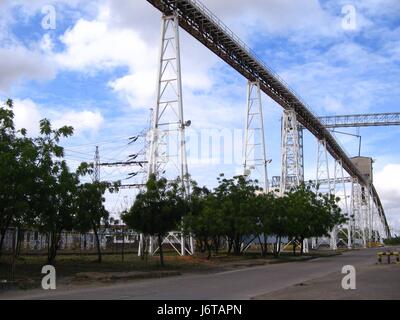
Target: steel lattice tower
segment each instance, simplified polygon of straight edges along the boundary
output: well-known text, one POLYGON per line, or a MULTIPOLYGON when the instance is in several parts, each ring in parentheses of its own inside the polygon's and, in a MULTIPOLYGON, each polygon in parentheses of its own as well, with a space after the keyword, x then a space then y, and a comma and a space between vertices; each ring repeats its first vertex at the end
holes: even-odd
MULTIPOLYGON (((185 128, 190 125, 190 121, 184 121, 182 89, 179 30, 179 23, 177 14, 162 15, 160 49, 159 62, 157 80, 157 93, 156 106, 153 113, 151 128, 149 133, 148 176, 154 174, 158 177, 163 176, 170 179, 180 178, 184 192, 186 197, 189 196, 190 190, 186 150, 185 133, 185 128)), ((186 241, 183 230, 177 232, 170 232, 164 239, 163 243, 170 243, 182 256, 187 253, 192 254, 194 251, 193 237, 189 236, 189 250, 186 245, 186 241), (180 251, 175 246, 178 242, 180 246, 180 251)), ((157 249, 153 250, 154 240, 150 237, 149 251, 152 255, 157 249)))
POLYGON ((359 184, 357 179, 353 179, 352 185, 351 206, 351 210, 353 222, 353 228, 352 232, 354 241, 355 243, 357 238, 362 240, 364 248, 367 244, 364 215, 363 204, 365 195, 363 196, 364 191, 361 185, 359 184))
MULTIPOLYGON (((350 219, 349 214, 350 215, 347 195, 346 182, 344 171, 343 164, 341 160, 335 160, 334 173, 334 192, 335 196, 339 196, 341 200, 343 209, 345 214, 350 219), (338 187, 341 186, 341 193, 338 192, 338 187)), ((347 224, 347 234, 345 234, 347 237, 347 247, 350 248, 352 247, 352 243, 351 224, 350 220, 349 221, 347 224)), ((339 232, 344 233, 343 229, 339 229, 335 228, 335 235, 337 236, 339 232)))
MULTIPOLYGON (((327 149, 327 145, 325 140, 318 140, 317 154, 316 177, 316 182, 317 192, 329 195, 335 194, 336 186, 336 179, 331 180, 329 164, 329 157, 327 149)), ((337 230, 335 226, 330 232, 329 244, 332 250, 337 250, 337 230)), ((325 238, 321 238, 321 241, 327 241, 325 238)))
MULTIPOLYGON (((281 145, 281 168, 280 191, 281 196, 291 189, 297 187, 304 182, 303 159, 302 147, 303 137, 301 130, 299 130, 299 125, 296 114, 294 110, 285 110, 283 116, 282 122, 281 145)), ((308 252, 308 239, 304 239, 303 244, 304 252, 308 252)))
POLYGON ((162 16, 161 40, 157 86, 157 100, 152 121, 152 127, 150 133, 150 142, 149 165, 148 174, 155 174, 158 176, 166 175, 167 171, 177 171, 176 175, 170 178, 180 177, 186 193, 189 194, 188 170, 186 154, 185 129, 191 122, 184 122, 182 93, 181 70, 179 38, 179 27, 177 15, 162 16))
POLYGON ((99 148, 97 145, 96 148, 94 160, 94 166, 93 179, 95 182, 99 182, 101 177, 100 176, 100 159, 99 148))
POLYGON ((281 172, 280 191, 281 195, 292 188, 300 185, 304 180, 299 139, 299 127, 295 111, 291 110, 285 110, 283 116, 282 122, 281 161, 281 172))
POLYGON ((247 102, 245 125, 244 156, 244 175, 249 176, 254 180, 258 180, 260 186, 265 192, 269 192, 269 186, 267 168, 266 149, 264 124, 260 86, 259 82, 254 82, 248 81, 247 102))

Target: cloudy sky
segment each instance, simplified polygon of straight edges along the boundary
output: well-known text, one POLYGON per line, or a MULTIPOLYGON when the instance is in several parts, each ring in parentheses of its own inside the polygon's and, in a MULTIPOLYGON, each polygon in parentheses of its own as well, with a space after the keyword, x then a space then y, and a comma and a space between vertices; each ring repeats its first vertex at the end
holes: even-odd
MULTIPOLYGON (((67 124, 75 127, 75 137, 63 142, 66 149, 66 156, 72 167, 83 161, 90 161, 93 157, 95 146, 99 144, 102 161, 126 160, 129 155, 140 152, 144 145, 142 137, 130 145, 128 138, 137 135, 147 127, 149 120, 149 108, 154 107, 157 59, 159 43, 160 13, 144 0, 40 0, 34 1, 12 0, 0 0, 0 99, 4 100, 9 97, 15 100, 17 126, 26 127, 33 136, 38 133, 38 121, 45 117, 50 118, 56 127, 67 124)), ((399 111, 400 79, 400 2, 396 0, 217 0, 202 1, 237 34, 308 103, 317 115, 326 115, 399 111)), ((240 145, 246 102, 246 80, 182 31, 181 35, 182 67, 185 118, 192 121, 191 131, 197 134, 201 130, 226 130, 232 133, 234 147, 240 145)), ((380 194, 391 225, 400 232, 400 149, 397 145, 400 127, 364 128, 359 131, 363 138, 362 153, 375 159, 375 184, 380 194)), ((281 108, 264 95, 263 100, 268 156, 272 161, 269 167, 269 176, 279 175, 280 153, 280 128, 281 108)), ((241 160, 217 161, 211 164, 189 163, 192 176, 201 184, 214 185, 216 176, 221 172, 231 175, 241 171, 241 160)), ((315 178, 316 140, 306 133, 305 162, 306 178, 315 178)), ((134 190, 126 190, 107 198, 107 207, 115 213, 131 203, 134 197, 134 190)), ((102 172, 103 179, 111 180, 122 179, 137 168, 105 168, 102 172)), ((338 138, 350 156, 354 156, 358 151, 358 139, 338 134, 338 138)), ((240 155, 241 151, 238 146, 233 152, 240 155)), ((347 133, 357 133, 356 129, 348 129, 347 133)), ((221 158, 230 158, 221 153, 221 158)))

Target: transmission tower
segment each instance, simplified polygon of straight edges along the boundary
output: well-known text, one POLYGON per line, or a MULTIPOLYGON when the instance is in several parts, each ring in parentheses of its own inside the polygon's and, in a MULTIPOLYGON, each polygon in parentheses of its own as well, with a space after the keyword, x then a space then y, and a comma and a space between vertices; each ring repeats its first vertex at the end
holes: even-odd
POLYGON ((282 122, 281 161, 281 168, 280 191, 281 195, 292 188, 300 185, 304 180, 302 165, 299 134, 299 126, 297 120, 296 114, 294 110, 285 110, 283 116, 282 122))
POLYGON ((179 24, 178 17, 174 15, 167 16, 163 15, 162 19, 161 38, 161 45, 158 74, 157 89, 157 102, 153 117, 150 135, 150 143, 149 166, 148 174, 164 175, 167 170, 178 169, 177 174, 174 178, 179 175, 182 181, 185 192, 189 193, 188 171, 186 153, 185 128, 190 125, 190 121, 184 122, 182 92, 181 69, 180 55, 179 34, 179 24))
POLYGON ((317 163, 316 182, 318 190, 323 193, 332 194, 334 190, 334 184, 331 183, 329 168, 329 161, 326 140, 318 140, 318 144, 317 163), (328 184, 321 184, 321 181, 326 181, 328 184))
MULTIPOLYGON (((185 196, 189 196, 190 190, 187 161, 185 135, 185 128, 190 126, 191 122, 184 120, 182 92, 181 67, 180 54, 179 29, 179 20, 176 14, 162 16, 161 37, 159 63, 157 82, 157 95, 156 106, 154 111, 150 133, 150 148, 148 157, 149 161, 148 170, 148 176, 154 174, 158 177, 163 176, 174 179, 178 176, 180 177, 185 196)), ((170 232, 164 239, 163 243, 170 243, 175 249, 175 244, 181 247, 179 253, 184 256, 187 253, 192 254, 194 250, 193 240, 190 236, 188 247, 183 231, 178 232, 170 232)), ((157 251, 153 246, 154 241, 150 238, 149 251, 152 254, 157 251)))
POLYGON ((254 180, 258 180, 260 186, 265 192, 269 192, 269 186, 267 170, 266 147, 263 114, 262 110, 261 91, 259 82, 249 82, 248 83, 247 102, 245 128, 244 153, 244 176, 250 176, 254 180))
MULTIPOLYGON (((336 189, 336 179, 331 180, 329 164, 329 157, 327 149, 327 145, 326 140, 318 140, 317 155, 316 178, 316 182, 317 192, 330 195, 334 194, 336 189)), ((329 244, 331 249, 336 250, 337 248, 337 228, 336 226, 330 231, 330 235, 329 239, 323 237, 318 239, 318 243, 314 240, 315 245, 319 246, 323 242, 329 244)))
POLYGON ((354 244, 358 244, 356 240, 361 240, 364 247, 367 247, 367 242, 365 226, 365 219, 364 215, 365 211, 365 190, 359 183, 357 179, 353 179, 352 185, 351 204, 351 209, 353 224, 353 228, 352 233, 354 241, 354 244))
POLYGON ((94 166, 93 179, 95 182, 99 182, 101 178, 100 175, 100 157, 99 148, 97 145, 96 147, 94 161, 94 166))
MULTIPOLYGON (((282 197, 285 193, 293 188, 297 187, 304 182, 303 164, 301 147, 303 142, 303 136, 299 127, 296 114, 294 110, 285 110, 283 116, 282 122, 281 145, 281 166, 280 189, 280 194, 282 197)), ((308 252, 309 244, 308 239, 303 239, 303 246, 304 252, 308 252)), ((292 244, 296 246, 296 243, 292 244)))
POLYGON ((339 233, 343 233, 347 238, 347 247, 350 249, 352 246, 351 221, 349 216, 350 214, 348 201, 347 194, 346 183, 348 179, 345 176, 344 172, 343 164, 342 160, 335 160, 334 173, 334 195, 340 197, 342 204, 342 209, 347 217, 348 216, 349 220, 347 223, 347 233, 345 233, 344 229, 337 225, 334 229, 335 233, 335 238, 336 244, 338 240, 337 238, 339 233), (338 191, 341 190, 341 192, 338 191), (337 187, 342 187, 340 188, 337 187))

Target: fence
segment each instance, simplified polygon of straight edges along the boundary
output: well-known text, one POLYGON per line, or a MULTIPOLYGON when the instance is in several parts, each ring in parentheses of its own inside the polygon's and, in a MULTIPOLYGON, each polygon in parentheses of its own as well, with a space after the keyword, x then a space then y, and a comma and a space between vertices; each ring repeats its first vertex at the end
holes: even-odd
MULTIPOLYGON (((2 250, 5 254, 13 252, 15 248, 19 254, 39 254, 47 252, 49 241, 49 234, 40 232, 36 230, 32 230, 9 228, 5 233, 2 250)), ((103 252, 115 253, 120 251, 123 246, 125 250, 137 251, 139 240, 139 234, 133 231, 121 228, 104 228, 98 232, 100 247, 103 252)), ((88 253, 97 251, 97 244, 94 232, 82 233, 70 231, 72 232, 62 232, 59 244, 59 254, 68 253, 88 253)))

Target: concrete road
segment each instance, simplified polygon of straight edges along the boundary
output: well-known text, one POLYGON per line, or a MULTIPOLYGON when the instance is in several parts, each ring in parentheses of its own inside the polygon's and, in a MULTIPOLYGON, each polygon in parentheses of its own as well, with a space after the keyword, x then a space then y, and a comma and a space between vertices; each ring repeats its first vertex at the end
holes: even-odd
MULTIPOLYGON (((287 290, 299 284, 334 276, 334 281, 329 284, 340 288, 341 278, 345 275, 341 275, 341 270, 344 265, 353 265, 356 269, 362 269, 373 266, 376 262, 376 252, 383 249, 363 249, 346 253, 342 255, 299 262, 275 264, 211 274, 188 274, 181 276, 157 279, 150 279, 116 284, 105 286, 87 287, 61 288, 52 291, 34 290, 26 292, 11 292, 1 294, 0 299, 147 299, 163 299, 167 300, 172 299, 192 300, 235 299, 270 298, 267 294, 279 293, 281 299, 286 299, 285 294, 282 290, 287 290)), ((392 298, 397 296, 400 300, 400 287, 398 282, 387 279, 389 286, 394 286, 392 298)), ((289 292, 287 298, 293 298, 293 292, 289 292)), ((396 264, 397 273, 400 273, 400 267, 396 264)), ((313 298, 319 298, 317 291, 313 298)), ((324 290, 320 287, 315 287, 319 290, 324 290)), ((330 299, 329 295, 323 298, 330 299)), ((363 286, 359 282, 358 287, 363 286)))

